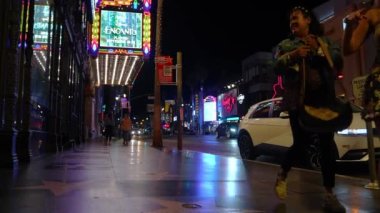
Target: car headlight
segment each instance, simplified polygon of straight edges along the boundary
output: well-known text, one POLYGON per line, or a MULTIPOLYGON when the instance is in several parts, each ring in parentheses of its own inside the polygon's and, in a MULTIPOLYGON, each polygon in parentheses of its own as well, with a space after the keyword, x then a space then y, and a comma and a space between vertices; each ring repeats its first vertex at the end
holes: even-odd
POLYGON ((131 131, 131 134, 135 134, 135 131, 131 131))
POLYGON ((236 132, 236 129, 234 128, 230 128, 230 132, 236 132))
POLYGON ((367 135, 367 129, 344 129, 346 130, 338 131, 337 134, 342 135, 350 135, 354 136, 367 135))

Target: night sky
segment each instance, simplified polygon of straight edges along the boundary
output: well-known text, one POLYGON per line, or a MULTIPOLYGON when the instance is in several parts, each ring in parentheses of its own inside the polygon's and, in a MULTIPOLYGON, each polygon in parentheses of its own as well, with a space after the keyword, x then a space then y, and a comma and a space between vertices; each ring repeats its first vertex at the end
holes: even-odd
MULTIPOLYGON (((242 60, 258 51, 270 51, 275 45, 289 34, 288 19, 288 10, 295 5, 301 4, 311 8, 328 1, 324 0, 303 0, 296 1, 287 0, 265 1, 255 0, 236 1, 178 0, 164 0, 164 10, 162 16, 162 55, 168 55, 176 59, 176 51, 181 51, 183 55, 183 73, 184 95, 185 102, 189 99, 191 88, 196 88, 202 82, 207 93, 214 96, 220 86, 241 78, 241 64, 242 60)), ((154 67, 151 59, 145 63, 134 85, 132 92, 132 97, 150 93, 153 94, 154 67)), ((131 102, 135 113, 140 114, 146 111, 136 109, 145 109, 146 99, 136 100, 131 102)), ((175 99, 176 88, 164 86, 162 93, 163 97, 175 99)), ((152 48, 155 48, 155 33, 153 29, 152 36, 152 48)), ((155 19, 151 27, 156 28, 155 19)), ((157 2, 153 0, 153 8, 157 2)), ((155 10, 151 14, 155 16, 155 10)))

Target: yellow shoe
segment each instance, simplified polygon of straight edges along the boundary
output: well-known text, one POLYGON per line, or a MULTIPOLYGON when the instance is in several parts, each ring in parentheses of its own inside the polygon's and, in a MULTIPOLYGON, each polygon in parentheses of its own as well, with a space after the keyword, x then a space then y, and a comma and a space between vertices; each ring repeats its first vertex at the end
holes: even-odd
POLYGON ((287 185, 286 180, 283 180, 279 177, 278 176, 276 182, 275 187, 275 191, 278 198, 283 200, 284 199, 287 197, 287 185))

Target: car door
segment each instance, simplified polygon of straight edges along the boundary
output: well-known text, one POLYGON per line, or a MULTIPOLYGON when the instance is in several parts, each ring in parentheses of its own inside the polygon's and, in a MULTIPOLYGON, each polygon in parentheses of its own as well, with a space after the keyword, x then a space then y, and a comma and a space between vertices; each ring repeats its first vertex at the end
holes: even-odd
POLYGON ((291 142, 291 133, 288 118, 280 118, 281 107, 281 99, 272 99, 258 105, 252 112, 246 122, 249 127, 247 129, 255 145, 257 145, 261 143, 265 143, 282 146, 288 146, 291 142))

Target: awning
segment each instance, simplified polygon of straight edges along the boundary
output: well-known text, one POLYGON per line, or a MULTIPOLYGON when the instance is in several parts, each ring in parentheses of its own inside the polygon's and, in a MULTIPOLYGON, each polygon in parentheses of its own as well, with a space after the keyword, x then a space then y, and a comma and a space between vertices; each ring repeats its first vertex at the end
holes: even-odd
POLYGON ((128 85, 132 86, 140 71, 144 63, 144 60, 142 56, 126 55, 104 54, 99 54, 98 58, 91 59, 91 74, 96 86, 107 85, 128 85))

